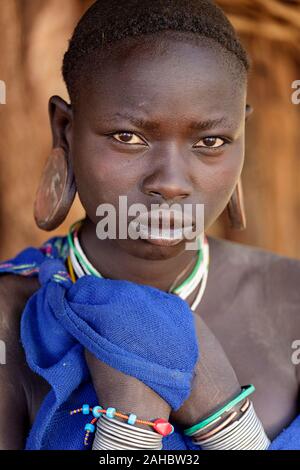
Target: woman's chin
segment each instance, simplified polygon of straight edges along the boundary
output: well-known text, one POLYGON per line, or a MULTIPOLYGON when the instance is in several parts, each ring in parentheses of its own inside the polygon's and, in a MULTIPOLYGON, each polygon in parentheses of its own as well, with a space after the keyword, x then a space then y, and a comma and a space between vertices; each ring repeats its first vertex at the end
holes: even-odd
POLYGON ((125 240, 118 240, 118 244, 126 251, 131 255, 139 258, 151 260, 160 260, 172 258, 177 256, 185 250, 186 239, 175 240, 155 239, 145 239, 139 238, 136 240, 129 239, 125 240))

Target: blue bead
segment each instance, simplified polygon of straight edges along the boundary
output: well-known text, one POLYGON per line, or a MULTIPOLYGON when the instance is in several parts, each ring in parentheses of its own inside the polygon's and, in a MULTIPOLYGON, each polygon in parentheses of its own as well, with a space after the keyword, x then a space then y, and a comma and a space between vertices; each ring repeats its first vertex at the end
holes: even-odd
POLYGON ((128 424, 134 425, 136 421, 137 417, 136 415, 131 413, 128 418, 128 424))
POLYGON ((172 426, 172 430, 169 435, 173 434, 174 432, 174 427, 175 426, 171 425, 172 426))
POLYGON ((85 430, 88 431, 90 431, 92 434, 95 430, 95 426, 93 424, 89 423, 88 422, 85 426, 85 430))
POLYGON ((109 418, 114 418, 116 411, 116 409, 111 407, 109 408, 107 408, 106 415, 109 418))
POLYGON ((90 412, 90 408, 88 404, 84 404, 82 407, 82 412, 84 415, 88 415, 90 412))
POLYGON ((93 415, 95 418, 99 418, 101 416, 101 412, 99 411, 103 408, 100 406, 95 406, 93 409, 93 415))

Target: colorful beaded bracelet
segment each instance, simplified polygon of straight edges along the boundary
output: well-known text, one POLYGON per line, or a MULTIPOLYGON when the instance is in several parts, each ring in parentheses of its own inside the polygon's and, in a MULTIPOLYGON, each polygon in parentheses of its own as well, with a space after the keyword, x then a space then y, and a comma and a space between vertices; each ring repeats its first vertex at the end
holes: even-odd
POLYGON ((184 430, 184 435, 190 436, 197 431, 203 428, 210 423, 218 418, 224 413, 231 409, 245 398, 255 391, 255 386, 251 384, 241 387, 241 393, 215 413, 207 418, 203 420, 199 423, 189 428, 184 430))
POLYGON ((132 413, 128 415, 116 411, 116 409, 112 407, 105 409, 98 405, 92 408, 87 404, 85 404, 80 408, 70 411, 70 415, 74 415, 80 413, 87 415, 91 412, 94 417, 90 423, 85 424, 85 432, 84 445, 87 446, 90 434, 95 432, 95 424, 101 415, 102 414, 106 414, 107 417, 112 419, 115 417, 124 418, 127 422, 127 424, 134 425, 135 423, 148 425, 152 427, 155 431, 165 437, 173 433, 174 432, 174 428, 171 423, 170 423, 163 418, 158 418, 153 422, 145 420, 137 419, 136 415, 132 413))

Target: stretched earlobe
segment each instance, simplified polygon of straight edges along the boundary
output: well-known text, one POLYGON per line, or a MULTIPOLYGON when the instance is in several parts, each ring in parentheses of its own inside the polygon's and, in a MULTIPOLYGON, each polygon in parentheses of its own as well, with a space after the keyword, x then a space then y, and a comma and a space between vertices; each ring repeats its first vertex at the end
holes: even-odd
POLYGON ((39 228, 48 231, 53 230, 59 226, 65 219, 71 207, 75 197, 76 191, 76 186, 73 172, 65 151, 62 147, 55 147, 51 152, 46 162, 36 194, 34 205, 34 215, 35 221, 39 228))
POLYGON ((231 227, 238 230, 244 230, 246 227, 246 218, 244 204, 242 184, 241 179, 239 180, 229 202, 227 206, 227 211, 231 227))
POLYGON ((251 105, 247 104, 246 105, 246 109, 245 116, 246 122, 250 116, 251 116, 254 111, 254 109, 251 105))

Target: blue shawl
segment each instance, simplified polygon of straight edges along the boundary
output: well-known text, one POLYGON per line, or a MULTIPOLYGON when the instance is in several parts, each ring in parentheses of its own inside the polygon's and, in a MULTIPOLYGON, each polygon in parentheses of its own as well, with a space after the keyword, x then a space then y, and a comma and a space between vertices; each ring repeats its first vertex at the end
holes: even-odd
MULTIPOLYGON (((158 289, 126 281, 105 279, 92 276, 85 276, 72 283, 65 265, 69 250, 67 236, 49 238, 40 248, 29 247, 20 252, 17 256, 0 264, 0 273, 12 273, 29 277, 38 276, 41 286, 27 301, 21 320, 21 339, 29 367, 48 382, 51 387, 39 410, 26 442, 26 450, 56 450, 67 449, 80 450, 92 448, 84 446, 84 426, 89 420, 88 416, 81 414, 70 416, 70 411, 88 403, 91 407, 99 404, 84 356, 84 348, 109 365, 144 382, 165 400, 176 411, 190 394, 194 368, 199 356, 199 352, 192 313, 187 303, 175 295, 166 293, 158 289), (162 355, 160 344, 165 345, 162 355)), ((300 416, 273 441, 269 449, 300 449, 300 416)), ((173 434, 163 438, 163 450, 199 450, 199 446, 193 445, 191 437, 185 436, 175 423, 173 434)))

